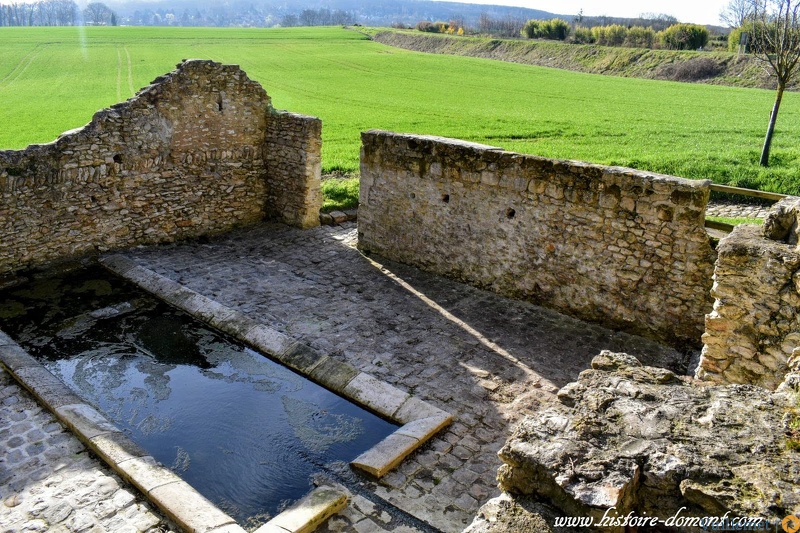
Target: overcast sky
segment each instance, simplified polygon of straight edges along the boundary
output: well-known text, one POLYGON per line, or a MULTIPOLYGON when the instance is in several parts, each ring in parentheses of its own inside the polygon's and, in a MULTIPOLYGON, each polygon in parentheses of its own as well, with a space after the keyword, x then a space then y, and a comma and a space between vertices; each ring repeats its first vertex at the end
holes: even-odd
POLYGON ((687 22, 720 25, 719 14, 723 7, 728 4, 728 0, 672 0, 668 1, 660 0, 604 0, 600 1, 574 0, 441 0, 443 1, 456 1, 480 4, 491 4, 510 5, 535 9, 561 14, 577 14, 581 8, 584 14, 591 16, 604 15, 622 17, 636 17, 643 13, 662 13, 676 17, 680 22, 687 22))

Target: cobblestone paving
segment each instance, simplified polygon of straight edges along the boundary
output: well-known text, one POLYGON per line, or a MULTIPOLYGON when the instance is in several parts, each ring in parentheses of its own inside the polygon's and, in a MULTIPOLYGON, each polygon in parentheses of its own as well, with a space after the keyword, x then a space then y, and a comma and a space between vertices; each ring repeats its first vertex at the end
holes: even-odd
POLYGON ((152 511, 149 505, 141 502, 135 489, 126 485, 97 459, 90 456, 85 447, 70 433, 63 428, 50 413, 42 409, 33 397, 18 385, 11 375, 0 368, 0 447, 3 451, 0 462, 0 532, 49 532, 56 533, 77 532, 96 533, 105 532, 126 533, 171 531, 162 518, 152 511))
POLYGON ((688 357, 643 339, 619 333, 522 302, 512 300, 377 258, 386 269, 380 269, 354 249, 358 231, 352 223, 303 231, 268 223, 207 242, 140 249, 127 254, 139 263, 339 359, 453 413, 456 421, 379 482, 359 478, 353 506, 329 522, 324 531, 460 531, 471 522, 479 506, 496 494, 495 473, 500 464, 496 454, 516 421, 554 399, 556 390, 576 377, 602 349, 629 352, 654 365, 665 366, 688 357))
POLYGON ((743 204, 730 201, 720 201, 716 200, 709 202, 706 212, 706 216, 711 216, 735 218, 756 218, 765 219, 771 206, 758 204, 743 204))

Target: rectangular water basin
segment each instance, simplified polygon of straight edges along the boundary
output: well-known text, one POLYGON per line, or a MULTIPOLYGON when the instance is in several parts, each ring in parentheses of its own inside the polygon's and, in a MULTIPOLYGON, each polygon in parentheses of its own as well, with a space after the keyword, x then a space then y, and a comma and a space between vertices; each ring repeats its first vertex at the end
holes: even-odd
POLYGON ((165 464, 243 526, 251 528, 262 523, 311 490, 311 476, 330 468, 333 463, 350 461, 394 432, 398 426, 386 421, 254 351, 95 265, 82 269, 32 277, 28 283, 0 291, 0 327, 78 395, 98 409, 161 463, 165 464))

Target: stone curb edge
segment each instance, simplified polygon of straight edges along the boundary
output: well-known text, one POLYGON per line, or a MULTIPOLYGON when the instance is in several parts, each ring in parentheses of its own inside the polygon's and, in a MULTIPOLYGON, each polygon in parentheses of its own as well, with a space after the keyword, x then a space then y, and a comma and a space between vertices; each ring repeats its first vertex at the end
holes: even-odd
POLYGON ((242 313, 227 307, 120 255, 116 254, 100 258, 100 264, 167 302, 264 353, 306 377, 388 419, 403 425, 375 446, 352 461, 351 465, 379 478, 383 476, 440 430, 452 422, 452 415, 393 386, 357 369, 346 363, 338 361, 273 329, 254 321, 242 313))

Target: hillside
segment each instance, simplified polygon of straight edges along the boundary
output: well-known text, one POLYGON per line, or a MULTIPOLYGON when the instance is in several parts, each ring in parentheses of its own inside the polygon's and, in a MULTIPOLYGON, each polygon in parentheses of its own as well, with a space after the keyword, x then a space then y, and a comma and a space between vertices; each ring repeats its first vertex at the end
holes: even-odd
POLYGON ((229 0, 223 3, 212 0, 108 0, 104 2, 118 13, 121 21, 128 25, 243 27, 256 27, 320 25, 338 25, 344 23, 358 23, 373 26, 389 26, 397 23, 413 25, 422 20, 459 20, 470 26, 476 26, 481 15, 499 19, 548 19, 559 15, 541 10, 520 7, 420 0, 330 0, 322 3, 317 0, 296 0, 289 2, 282 0, 229 0), (335 11, 344 16, 348 22, 297 20, 306 11, 335 11))
MULTIPOLYGON (((569 44, 550 41, 534 41, 518 39, 494 39, 482 37, 462 37, 414 32, 390 31, 369 31, 373 40, 391 46, 420 52, 466 56, 563 69, 580 72, 627 77, 703 83, 739 87, 773 89, 775 83, 768 75, 761 62, 751 56, 738 56, 734 53, 661 50, 569 44)), ((795 82, 791 89, 798 90, 800 86, 795 82)))

